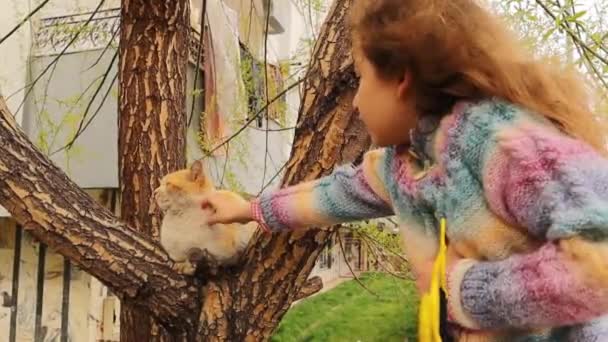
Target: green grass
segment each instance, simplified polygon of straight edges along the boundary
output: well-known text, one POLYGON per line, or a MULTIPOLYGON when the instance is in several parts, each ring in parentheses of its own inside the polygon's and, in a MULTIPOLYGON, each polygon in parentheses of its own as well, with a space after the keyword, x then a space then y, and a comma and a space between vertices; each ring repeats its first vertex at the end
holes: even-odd
POLYGON ((416 341, 416 329, 418 298, 415 288, 415 284, 411 281, 405 281, 383 274, 373 273, 361 276, 362 282, 381 298, 374 297, 364 289, 354 280, 346 282, 327 292, 306 300, 291 308, 280 324, 271 341, 276 342, 308 341, 365 342, 376 341, 389 342, 396 341, 403 342, 406 337, 411 341, 416 341))

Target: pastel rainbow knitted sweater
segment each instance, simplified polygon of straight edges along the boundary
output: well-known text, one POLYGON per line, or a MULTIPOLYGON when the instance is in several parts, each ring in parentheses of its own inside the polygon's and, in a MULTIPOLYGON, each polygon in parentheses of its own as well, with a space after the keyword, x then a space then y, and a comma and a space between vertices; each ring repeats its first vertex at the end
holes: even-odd
POLYGON ((262 195, 252 205, 259 221, 273 231, 396 215, 399 219, 405 250, 414 271, 429 266, 435 256, 439 218, 447 218, 449 247, 463 257, 448 272, 448 305, 451 319, 457 327, 455 333, 458 341, 608 341, 608 161, 586 144, 562 133, 540 116, 508 103, 496 99, 470 103, 459 103, 420 148, 433 161, 430 167, 422 168, 417 158, 397 147, 368 152, 359 168, 343 167, 324 178, 262 195))

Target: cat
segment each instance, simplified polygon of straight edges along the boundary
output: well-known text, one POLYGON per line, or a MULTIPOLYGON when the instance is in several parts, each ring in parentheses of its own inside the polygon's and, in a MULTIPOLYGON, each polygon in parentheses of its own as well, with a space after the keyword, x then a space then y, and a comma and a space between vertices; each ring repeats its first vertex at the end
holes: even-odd
POLYGON ((196 270, 196 262, 192 260, 192 253, 200 253, 211 262, 218 266, 225 266, 234 264, 243 252, 257 227, 257 223, 224 225, 220 224, 209 226, 206 221, 210 211, 201 209, 202 197, 216 190, 212 181, 205 172, 202 161, 195 161, 189 169, 184 169, 169 174, 162 178, 160 186, 154 191, 154 198, 164 217, 161 225, 160 238, 160 243, 169 255, 175 262, 175 270, 183 274, 192 275, 196 270))

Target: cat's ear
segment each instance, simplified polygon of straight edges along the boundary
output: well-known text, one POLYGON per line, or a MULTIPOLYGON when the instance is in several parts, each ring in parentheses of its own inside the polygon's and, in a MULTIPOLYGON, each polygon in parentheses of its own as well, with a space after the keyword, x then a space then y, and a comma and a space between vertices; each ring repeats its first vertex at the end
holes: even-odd
POLYGON ((190 174, 191 180, 197 182, 204 181, 206 177, 205 178, 205 174, 203 164, 200 160, 195 160, 197 161, 194 161, 190 168, 190 174))

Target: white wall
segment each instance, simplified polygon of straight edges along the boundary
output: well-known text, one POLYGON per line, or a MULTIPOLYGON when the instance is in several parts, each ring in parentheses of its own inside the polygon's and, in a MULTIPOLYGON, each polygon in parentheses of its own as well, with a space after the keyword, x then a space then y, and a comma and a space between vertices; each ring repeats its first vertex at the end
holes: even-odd
MULTIPOLYGON (((101 0, 63 0, 57 1, 51 1, 43 7, 38 14, 38 17, 45 17, 62 16, 70 14, 92 12, 99 4, 101 0)), ((120 0, 106 0, 100 9, 101 10, 120 7, 120 0)), ((41 0, 36 0, 36 2, 41 2, 41 0)), ((15 2, 20 0, 14 0, 15 2)))
MULTIPOLYGON (((27 65, 31 41, 31 28, 29 23, 26 23, 8 39, 0 45, 0 87, 2 94, 7 100, 8 107, 17 115, 18 122, 21 122, 21 117, 22 109, 18 112, 16 112, 18 106, 23 100, 23 92, 9 98, 8 97, 16 91, 24 86, 26 81, 27 65)), ((29 1, 4 1, 0 13, 0 37, 2 37, 17 25, 30 11, 29 1)))
MULTIPOLYGON (((33 43, 32 30, 37 24, 36 19, 43 17, 55 16, 92 11, 98 4, 100 0, 63 0, 49 2, 29 21, 24 24, 7 40, 0 47, 0 88, 4 97, 8 97, 26 85, 28 77, 28 60, 33 43)), ((0 13, 0 37, 4 36, 44 0, 27 1, 23 0, 4 0, 2 4, 2 9, 0 13)), ((9 98, 7 102, 10 109, 15 113, 26 92, 21 91, 9 98)), ((120 0, 106 0, 102 9, 113 8, 120 6, 120 0)), ((17 114, 20 123, 23 108, 17 114)))

